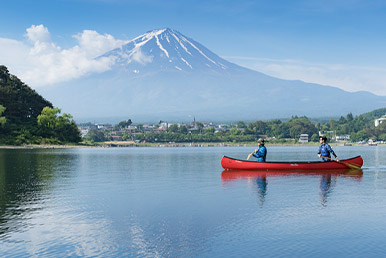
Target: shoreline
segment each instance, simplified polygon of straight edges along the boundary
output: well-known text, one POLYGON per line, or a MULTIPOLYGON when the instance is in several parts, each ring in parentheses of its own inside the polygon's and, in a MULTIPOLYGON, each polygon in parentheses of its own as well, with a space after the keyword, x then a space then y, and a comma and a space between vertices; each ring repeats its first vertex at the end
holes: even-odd
MULTIPOLYGON (((107 142, 94 145, 22 145, 18 146, 10 145, 0 145, 0 149, 61 149, 84 148, 138 148, 155 147, 162 148, 185 147, 190 148, 203 147, 252 147, 256 148, 257 144, 251 143, 239 143, 241 144, 233 143, 157 143, 159 144, 151 143, 144 143, 122 142, 107 142)), ((274 143, 270 144, 267 144, 267 147, 272 146, 302 147, 307 146, 319 146, 319 143, 293 144, 289 144, 274 143)), ((338 146, 351 147, 359 147, 372 146, 367 144, 356 144, 346 145, 342 143, 330 143, 330 145, 334 147, 338 146)), ((385 146, 385 144, 379 144, 376 146, 385 146)))

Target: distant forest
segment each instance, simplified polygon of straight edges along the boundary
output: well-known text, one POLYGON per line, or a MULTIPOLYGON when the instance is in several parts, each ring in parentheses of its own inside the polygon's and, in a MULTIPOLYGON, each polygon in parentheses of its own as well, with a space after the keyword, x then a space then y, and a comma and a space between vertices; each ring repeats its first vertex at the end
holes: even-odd
POLYGON ((10 74, 6 66, 0 66, 0 144, 18 145, 27 144, 52 144, 77 143, 81 141, 79 129, 70 115, 65 113, 60 116, 60 108, 53 108, 53 105, 21 81, 15 76, 10 74))
MULTIPOLYGON (((350 142, 366 141, 370 139, 377 141, 386 141, 386 122, 375 127, 374 120, 381 117, 386 114, 386 107, 363 114, 355 117, 350 113, 337 119, 332 119, 325 122, 313 122, 305 116, 301 117, 294 116, 287 121, 283 121, 276 119, 269 121, 256 121, 248 124, 242 121, 230 125, 230 130, 217 130, 212 127, 205 128, 203 123, 197 122, 195 126, 195 130, 191 130, 193 126, 173 124, 165 131, 161 132, 151 132, 145 131, 142 125, 136 125, 136 132, 131 132, 125 131, 126 121, 123 121, 114 127, 109 129, 95 130, 90 130, 84 140, 90 143, 97 142, 102 142, 112 140, 112 135, 116 135, 116 131, 122 131, 122 140, 135 140, 141 142, 155 143, 182 142, 225 142, 242 143, 253 142, 262 137, 273 143, 297 143, 299 138, 300 134, 308 134, 311 142, 319 142, 319 132, 325 135, 331 140, 336 136, 350 136, 350 142)), ((129 120, 131 125, 131 118, 129 120)))
MULTIPOLYGON (((213 128, 204 128, 202 123, 197 123, 198 130, 189 133, 189 128, 185 125, 178 126, 174 123, 166 132, 160 133, 150 133, 124 134, 122 139, 134 139, 140 141, 155 143, 153 142, 231 142, 238 143, 255 141, 261 137, 265 138, 274 143, 294 143, 298 142, 300 134, 308 134, 310 142, 319 142, 319 131, 330 139, 336 136, 350 135, 350 142, 366 141, 370 139, 378 141, 386 141, 386 121, 375 128, 374 120, 386 114, 386 107, 364 114, 355 117, 350 113, 336 120, 332 119, 327 122, 313 122, 305 116, 300 117, 295 116, 286 121, 282 121, 278 119, 267 121, 256 121, 248 124, 242 121, 231 125, 229 130, 223 130, 217 131, 213 128)), ((106 132, 104 140, 109 139, 109 132, 106 132)), ((91 139, 93 135, 88 135, 85 139, 91 139)))

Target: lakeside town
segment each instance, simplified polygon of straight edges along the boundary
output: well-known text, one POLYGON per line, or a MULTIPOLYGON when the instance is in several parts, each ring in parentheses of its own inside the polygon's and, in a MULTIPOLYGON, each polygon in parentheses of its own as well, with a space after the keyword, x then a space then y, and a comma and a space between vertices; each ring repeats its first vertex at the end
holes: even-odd
MULTIPOLYGON (((78 126, 82 139, 90 144, 95 143, 103 143, 104 146, 132 146, 136 144, 156 143, 160 146, 203 146, 203 142, 213 143, 204 146, 213 146, 214 142, 221 146, 225 146, 231 143, 253 143, 253 137, 238 142, 234 140, 221 142, 213 136, 234 135, 232 136, 243 135, 248 135, 248 124, 242 122, 232 123, 198 122, 194 119, 191 123, 170 123, 166 121, 159 121, 158 123, 140 124, 135 124, 130 120, 120 122, 117 126, 107 123, 93 123, 79 124, 78 126), (172 135, 184 135, 183 139, 179 138, 176 142, 173 137, 162 137, 162 135, 172 135), (199 140, 203 138, 197 136, 202 135, 212 136, 211 140, 199 140)), ((285 138, 279 139, 266 132, 265 136, 262 131, 254 137, 265 137, 267 141, 273 144, 304 144, 316 142, 319 136, 324 135, 329 136, 330 143, 348 146, 354 145, 361 145, 376 146, 379 144, 385 144, 384 140, 371 138, 367 139, 353 139, 350 134, 341 134, 336 130, 319 130, 314 134, 304 133, 299 133, 290 138, 285 138)), ((376 128, 386 120, 386 114, 374 120, 374 127, 376 128)), ((265 123, 260 120, 260 124, 265 123)))

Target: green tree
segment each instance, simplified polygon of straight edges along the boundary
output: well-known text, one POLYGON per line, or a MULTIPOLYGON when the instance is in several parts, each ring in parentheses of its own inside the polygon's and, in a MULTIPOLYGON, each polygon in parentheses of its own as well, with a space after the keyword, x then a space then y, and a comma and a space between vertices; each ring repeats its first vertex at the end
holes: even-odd
POLYGON ((240 121, 237 123, 237 128, 246 128, 247 127, 245 123, 246 122, 240 121))
POLYGON ((58 108, 45 107, 37 118, 39 128, 41 129, 41 133, 43 137, 48 138, 56 138, 60 141, 67 142, 79 142, 81 139, 79 130, 72 118, 70 114, 65 113, 61 116, 59 116, 61 110, 58 108))
POLYGON ((182 134, 187 134, 188 133, 188 129, 184 124, 183 126, 179 126, 178 132, 182 134))
POLYGON ((44 117, 41 122, 42 126, 38 126, 38 117, 46 106, 53 109, 53 105, 28 86, 21 81, 15 76, 10 74, 6 67, 0 65, 0 105, 5 108, 1 110, 0 119, 0 125, 1 131, 0 138, 0 142, 7 144, 15 144, 40 143, 43 135, 53 140, 49 142, 75 142, 80 141, 79 131, 75 123, 68 114, 60 118, 56 127, 52 127, 48 122, 44 122, 44 117))
POLYGON ((205 131, 206 134, 213 135, 215 132, 215 128, 211 127, 208 127, 205 131))
POLYGON ((241 134, 241 130, 240 130, 236 128, 231 128, 230 130, 230 134, 233 135, 240 135, 241 134))
POLYGON ((316 134, 314 134, 310 137, 310 141, 313 142, 319 142, 319 135, 315 133, 316 134))
POLYGON ((3 116, 1 116, 6 109, 4 106, 0 105, 0 127, 3 127, 4 126, 6 122, 6 118, 3 116))
POLYGON ((41 113, 37 118, 38 118, 38 125, 41 127, 52 130, 55 129, 57 121, 57 115, 62 111, 58 108, 56 108, 44 107, 41 113))
POLYGON ((354 118, 351 112, 347 114, 346 118, 348 122, 350 122, 354 120, 354 118))
POLYGON ((364 130, 361 130, 356 133, 352 133, 350 136, 351 140, 355 142, 360 141, 365 141, 369 139, 369 135, 367 134, 366 130, 362 129, 364 130))
POLYGON ((119 121, 118 128, 125 128, 131 125, 132 124, 132 120, 130 119, 129 118, 126 122, 125 120, 120 122, 119 121))
POLYGON ((293 117, 287 122, 289 129, 289 133, 292 139, 293 138, 298 138, 301 134, 305 134, 312 135, 316 133, 317 133, 317 129, 314 124, 312 124, 308 118, 304 116, 302 117, 293 117))
POLYGON ((199 133, 202 133, 202 131, 204 127, 203 123, 199 122, 196 122, 196 125, 199 131, 199 133))
POLYGON ((249 124, 248 125, 246 129, 246 133, 248 134, 252 134, 256 135, 256 136, 265 134, 268 132, 269 128, 266 122, 260 120, 249 124))
POLYGON ((169 126, 168 131, 173 133, 177 133, 179 129, 179 128, 178 124, 173 124, 169 126))
POLYGON ((36 121, 37 117, 45 106, 52 107, 52 104, 42 97, 32 89, 22 82, 15 76, 11 75, 5 66, 0 66, 0 104, 6 108, 4 115, 7 119, 10 126, 19 127, 32 127, 36 126, 36 121))
POLYGON ((386 141, 386 133, 384 133, 378 136, 378 140, 385 141, 386 141))
POLYGON ((85 137, 86 140, 94 142, 102 142, 107 140, 107 139, 104 134, 101 130, 93 129, 89 131, 85 137))

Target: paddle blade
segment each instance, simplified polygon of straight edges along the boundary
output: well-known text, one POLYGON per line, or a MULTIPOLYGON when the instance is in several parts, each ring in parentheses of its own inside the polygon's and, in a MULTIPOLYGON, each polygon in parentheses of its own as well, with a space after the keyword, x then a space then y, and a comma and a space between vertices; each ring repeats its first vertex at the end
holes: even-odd
POLYGON ((361 167, 361 166, 351 163, 341 162, 344 164, 348 167, 352 169, 360 169, 361 167))

